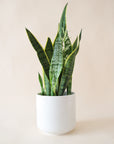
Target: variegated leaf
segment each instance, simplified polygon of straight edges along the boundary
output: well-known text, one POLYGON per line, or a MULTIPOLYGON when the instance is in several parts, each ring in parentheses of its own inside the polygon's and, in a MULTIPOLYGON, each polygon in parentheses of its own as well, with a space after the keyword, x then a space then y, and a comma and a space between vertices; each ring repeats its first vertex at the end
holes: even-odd
POLYGON ((61 79, 59 87, 59 93, 57 94, 62 95, 63 95, 65 90, 68 85, 70 79, 71 79, 73 71, 75 61, 75 57, 78 50, 78 48, 77 48, 74 50, 73 51, 67 58, 65 62, 65 64, 63 70, 61 79))
POLYGON ((47 96, 51 95, 51 86, 49 80, 46 75, 44 71, 43 70, 44 81, 44 85, 46 93, 46 95, 49 95, 47 96))
POLYGON ((45 47, 45 51, 47 55, 50 62, 51 62, 52 54, 53 56, 53 48, 52 43, 50 38, 48 36, 47 42, 45 47))
POLYGON ((68 56, 69 56, 73 49, 72 46, 70 39, 68 35, 68 32, 66 30, 64 39, 63 44, 64 42, 64 50, 63 51, 64 55, 64 59, 65 61, 68 56))
POLYGON ((68 84, 67 89, 67 95, 71 94, 72 90, 72 77, 71 77, 68 84))
POLYGON ((41 63, 44 70, 49 80, 49 71, 50 63, 48 57, 46 53, 35 37, 27 28, 26 30, 27 34, 30 41, 34 49, 36 50, 38 58, 39 58, 40 62, 41 63))
POLYGON ((51 86, 51 92, 52 90, 54 94, 55 93, 56 85, 58 81, 59 77, 63 67, 63 55, 62 46, 62 42, 60 38, 61 37, 58 37, 55 42, 54 50, 51 62, 49 73, 50 80, 51 86))
POLYGON ((63 12, 62 11, 62 15, 60 20, 59 29, 60 37, 64 39, 64 37, 66 29, 66 11, 68 3, 65 5, 63 12))
POLYGON ((44 95, 44 91, 42 78, 39 72, 38 75, 39 81, 41 88, 41 94, 44 95))

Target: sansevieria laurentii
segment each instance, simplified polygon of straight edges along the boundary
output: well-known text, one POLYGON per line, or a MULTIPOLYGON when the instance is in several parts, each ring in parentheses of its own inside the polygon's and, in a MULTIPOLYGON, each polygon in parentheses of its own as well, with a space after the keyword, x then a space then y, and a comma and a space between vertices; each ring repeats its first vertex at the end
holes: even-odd
POLYGON ((38 72, 38 76, 41 87, 41 95, 54 96, 59 96, 64 95, 65 91, 67 91, 67 95, 71 94, 72 82, 72 76, 75 62, 75 58, 79 50, 81 37, 82 33, 82 31, 81 29, 80 34, 76 37, 76 39, 73 44, 72 44, 68 34, 68 31, 66 25, 66 13, 67 5, 69 4, 66 4, 63 11, 58 28, 57 34, 53 44, 50 38, 48 36, 45 48, 44 49, 32 33, 26 28, 26 31, 29 39, 32 45, 36 52, 43 69, 43 81, 41 76, 38 72))

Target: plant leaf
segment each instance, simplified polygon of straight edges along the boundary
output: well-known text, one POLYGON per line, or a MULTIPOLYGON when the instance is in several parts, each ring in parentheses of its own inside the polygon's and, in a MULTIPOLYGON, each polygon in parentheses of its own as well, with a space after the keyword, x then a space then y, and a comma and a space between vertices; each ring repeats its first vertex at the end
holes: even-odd
POLYGON ((73 44, 73 50, 77 47, 78 41, 78 37, 77 35, 76 39, 73 44))
POLYGON ((47 96, 51 95, 51 88, 49 80, 46 75, 44 71, 43 70, 44 82, 44 86, 46 91, 46 95, 49 95, 47 96))
POLYGON ((67 88, 67 95, 71 94, 72 82, 72 76, 71 79, 69 81, 67 88))
POLYGON ((62 70, 63 64, 63 55, 62 46, 62 42, 60 38, 61 37, 58 37, 55 42, 54 50, 51 62, 49 73, 51 88, 51 92, 52 90, 54 94, 55 92, 56 85, 58 81, 58 79, 62 70))
POLYGON ((79 35, 79 42, 80 42, 82 35, 82 28, 79 35))
POLYGON ((56 35, 55 39, 52 45, 53 45, 53 49, 54 48, 56 39, 59 37, 59 30, 56 35))
POLYGON ((59 93, 57 94, 62 95, 63 95, 65 90, 68 85, 70 79, 71 79, 73 71, 75 61, 75 57, 78 50, 78 48, 74 48, 76 49, 74 50, 73 51, 67 58, 65 62, 65 64, 63 70, 61 79, 59 89, 59 93))
POLYGON ((51 62, 51 60, 53 53, 53 48, 52 43, 50 38, 48 37, 45 49, 45 51, 47 55, 50 62, 51 62))
POLYGON ((78 46, 76 45, 80 45, 80 43, 82 35, 82 28, 79 35, 79 38, 77 35, 76 39, 73 44, 73 50, 78 46))
POLYGON ((77 52, 76 55, 78 53, 80 45, 80 43, 82 35, 82 28, 79 35, 79 38, 77 35, 77 37, 73 44, 73 51, 76 47, 77 48, 77 52))
POLYGON ((49 80, 49 71, 50 63, 48 57, 46 53, 41 46, 33 34, 27 29, 26 30, 27 34, 30 41, 34 49, 36 50, 38 58, 39 58, 40 62, 41 63, 46 74, 49 80))
POLYGON ((68 34, 67 30, 65 33, 64 42, 64 51, 63 49, 64 55, 64 60, 66 60, 66 59, 72 51, 73 49, 70 39, 68 35, 68 34))
POLYGON ((41 88, 41 92, 43 96, 44 94, 43 83, 42 78, 39 72, 38 74, 39 81, 41 88))
POLYGON ((64 38, 64 36, 66 29, 66 11, 68 3, 65 5, 63 12, 62 11, 62 15, 60 21, 59 27, 59 31, 61 38, 64 38))
MULTIPOLYGON (((47 55, 50 62, 51 62, 51 60, 53 53, 53 48, 52 43, 50 38, 48 36, 47 42, 45 47, 45 51, 47 55)), ((46 75, 44 71, 43 69, 43 71, 44 85, 46 91, 46 95, 51 95, 51 88, 49 80, 46 75)))

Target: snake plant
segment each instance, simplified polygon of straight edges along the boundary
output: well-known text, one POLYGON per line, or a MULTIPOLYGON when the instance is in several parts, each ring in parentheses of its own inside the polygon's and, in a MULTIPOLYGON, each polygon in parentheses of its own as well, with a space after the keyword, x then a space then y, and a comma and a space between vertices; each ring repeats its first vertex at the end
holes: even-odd
POLYGON ((76 56, 79 50, 82 31, 83 30, 81 30, 79 35, 76 38, 76 39, 73 44, 72 44, 68 34, 68 31, 66 25, 66 14, 67 4, 66 4, 63 11, 58 28, 57 34, 53 44, 50 38, 47 38, 47 40, 45 48, 44 49, 32 33, 26 28, 26 31, 29 39, 32 45, 36 52, 43 69, 43 81, 41 76, 38 72, 38 76, 41 88, 41 95, 55 96, 59 96, 64 95, 65 91, 67 91, 67 95, 71 94, 73 92, 71 91, 72 85, 72 76, 74 67, 75 59, 76 56))

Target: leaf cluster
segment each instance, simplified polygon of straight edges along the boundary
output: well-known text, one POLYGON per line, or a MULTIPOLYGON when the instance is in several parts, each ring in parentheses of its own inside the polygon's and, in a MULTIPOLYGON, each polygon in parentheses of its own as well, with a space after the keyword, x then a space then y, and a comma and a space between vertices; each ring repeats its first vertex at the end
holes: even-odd
POLYGON ((43 81, 41 76, 38 72, 38 76, 41 88, 41 95, 55 96, 60 95, 58 96, 64 95, 64 94, 67 89, 67 95, 71 94, 72 90, 71 91, 72 85, 72 76, 75 62, 75 58, 79 50, 81 37, 82 33, 82 29, 80 32, 79 36, 76 37, 76 39, 73 44, 72 44, 68 34, 68 32, 66 24, 66 14, 67 4, 66 4, 63 11, 58 28, 57 34, 53 44, 50 38, 48 37, 45 48, 44 49, 32 33, 26 28, 26 31, 29 39, 32 45, 36 52, 43 69, 43 81))

